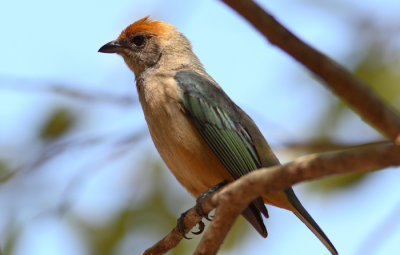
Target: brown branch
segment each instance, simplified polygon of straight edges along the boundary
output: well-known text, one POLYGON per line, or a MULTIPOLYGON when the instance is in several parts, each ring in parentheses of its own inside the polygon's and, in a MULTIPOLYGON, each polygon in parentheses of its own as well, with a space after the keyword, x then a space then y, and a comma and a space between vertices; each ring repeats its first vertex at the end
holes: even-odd
MULTIPOLYGON (((157 255, 164 254, 176 247, 183 238, 183 235, 179 231, 177 227, 176 227, 162 239, 154 245, 143 252, 142 255, 157 255)), ((182 218, 185 231, 185 234, 189 233, 189 231, 193 228, 202 220, 202 216, 201 216, 196 212, 196 208, 192 207, 191 209, 187 211, 184 217, 182 218)), ((211 196, 208 196, 201 201, 203 211, 207 214, 216 207, 211 203, 211 196)))
MULTIPOLYGON (((400 165, 400 147, 393 145, 383 144, 379 144, 368 147, 336 152, 332 152, 310 155, 302 157, 294 161, 284 165, 261 169, 250 173, 235 181, 226 186, 209 198, 202 200, 203 211, 207 213, 216 208, 215 216, 205 232, 194 254, 216 254, 219 248, 235 220, 243 209, 255 198, 261 195, 284 189, 300 182, 316 179, 329 175, 372 170, 384 168, 389 166, 400 165)), ((141 254, 144 255, 155 255, 164 254, 178 245, 183 237, 176 227, 169 234, 153 246, 141 254)), ((202 219, 193 207, 187 213, 183 220, 186 234, 202 219)))
POLYGON ((290 163, 284 165, 261 169, 250 173, 224 187, 221 191, 215 194, 212 198, 211 205, 216 205, 216 212, 213 220, 205 232, 194 254, 216 254, 219 248, 235 220, 247 205, 258 196, 281 190, 300 182, 316 179, 325 176, 336 174, 374 170, 396 165, 400 165, 400 147, 393 145, 378 145, 368 148, 326 153, 315 155, 304 156, 290 163))
POLYGON ((371 89, 361 82, 356 79, 346 70, 331 59, 305 43, 279 23, 275 18, 266 12, 258 5, 250 0, 222 0, 246 19, 272 43, 286 52, 304 65, 322 79, 341 98, 362 117, 362 119, 373 126, 385 136, 400 144, 400 118, 398 114, 384 103, 371 89))

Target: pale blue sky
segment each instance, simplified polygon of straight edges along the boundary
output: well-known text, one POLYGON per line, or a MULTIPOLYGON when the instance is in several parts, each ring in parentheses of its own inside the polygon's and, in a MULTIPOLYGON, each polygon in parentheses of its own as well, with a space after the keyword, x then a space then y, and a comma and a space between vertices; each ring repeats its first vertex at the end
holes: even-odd
MULTIPOLYGON (((116 38, 122 29, 132 22, 149 14, 154 18, 172 23, 191 40, 195 51, 208 71, 233 99, 251 115, 274 145, 292 140, 301 141, 313 136, 312 129, 318 116, 326 111, 326 101, 333 100, 328 91, 311 79, 306 71, 283 52, 272 46, 243 20, 219 1, 152 0, 144 1, 127 0, 115 1, 66 1, 62 2, 46 0, 30 1, 3 1, 0 10, 0 29, 2 36, 0 42, 0 156, 16 161, 16 166, 25 166, 36 156, 42 145, 35 138, 36 132, 45 115, 54 104, 67 105, 88 116, 76 129, 78 134, 127 134, 133 129, 142 129, 145 125, 139 108, 123 109, 105 104, 94 106, 80 104, 62 97, 33 91, 47 84, 65 85, 86 91, 100 91, 114 95, 135 94, 134 78, 120 57, 97 53, 98 48, 105 43, 116 38), (30 89, 14 89, 22 83, 30 89)), ((0 213, 0 247, 10 218, 23 223, 23 233, 16 251, 16 255, 35 254, 88 254, 85 246, 77 233, 69 226, 49 217, 34 218, 43 204, 50 204, 61 196, 65 181, 78 173, 88 158, 101 157, 106 145, 90 152, 71 152, 46 167, 27 182, 17 178, 7 185, 0 186, 0 207, 9 209, 0 213), (53 181, 48 194, 34 193, 36 181, 45 176, 53 181), (19 194, 16 201, 7 200, 9 194, 19 194), (77 158, 72 164, 70 158, 77 158)), ((359 254, 360 245, 374 229, 400 203, 400 193, 391 191, 397 189, 400 178, 395 170, 376 173, 356 187, 333 194, 311 194, 303 184, 297 188, 300 199, 326 232, 341 254, 359 254)), ((396 19, 400 12, 400 4, 397 0, 375 1, 352 0, 324 1, 337 12, 328 12, 319 1, 282 0, 278 1, 259 1, 280 20, 302 38, 341 63, 345 62, 351 68, 350 52, 355 44, 359 44, 352 27, 348 26, 348 14, 354 12, 373 17, 376 22, 384 24, 396 19)), ((279 209, 271 208, 271 218, 267 220, 270 235, 265 241, 255 235, 242 250, 252 254, 328 254, 326 250, 305 226, 292 215, 279 209)), ((88 184, 76 213, 96 222, 93 212, 103 211, 102 217, 111 217, 128 195, 117 185, 122 177, 116 176, 115 169, 129 164, 125 161, 103 167, 93 183, 88 184), (110 189, 115 191, 120 196, 110 195, 110 189)), ((342 141, 357 142, 376 138, 376 133, 366 126, 359 126, 357 121, 353 121, 356 129, 349 128, 342 141)), ((376 254, 394 254, 400 250, 398 231, 378 249, 376 254)), ((149 136, 141 145, 145 151, 154 151, 149 136)), ((139 151, 135 147, 130 155, 134 157, 139 151)), ((169 174, 172 185, 178 185, 169 174)))

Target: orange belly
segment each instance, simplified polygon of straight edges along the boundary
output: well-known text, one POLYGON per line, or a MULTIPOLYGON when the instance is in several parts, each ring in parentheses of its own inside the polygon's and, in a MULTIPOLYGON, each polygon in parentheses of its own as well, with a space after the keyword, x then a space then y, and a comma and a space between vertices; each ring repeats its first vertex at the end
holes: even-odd
POLYGON ((196 197, 208 189, 225 180, 233 180, 221 162, 202 138, 196 129, 190 121, 184 114, 179 104, 171 101, 159 107, 156 105, 147 105, 143 108, 145 112, 145 116, 150 132, 153 141, 161 157, 176 178, 190 193, 196 197))

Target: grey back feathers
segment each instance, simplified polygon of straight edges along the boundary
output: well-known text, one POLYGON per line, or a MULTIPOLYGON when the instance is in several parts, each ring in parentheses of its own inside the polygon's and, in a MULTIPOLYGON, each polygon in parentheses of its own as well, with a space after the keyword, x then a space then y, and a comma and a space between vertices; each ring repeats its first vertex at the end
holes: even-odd
MULTIPOLYGON (((222 89, 216 86, 208 79, 192 71, 179 71, 175 76, 181 95, 183 105, 185 110, 193 122, 200 134, 217 156, 233 178, 237 179, 250 172, 261 167, 261 162, 253 143, 252 138, 242 124, 241 115, 239 109, 223 91, 222 89)), ((258 231, 262 236, 267 237, 267 232, 261 217, 260 212, 266 217, 268 217, 268 212, 261 198, 256 198, 242 214, 258 231)))

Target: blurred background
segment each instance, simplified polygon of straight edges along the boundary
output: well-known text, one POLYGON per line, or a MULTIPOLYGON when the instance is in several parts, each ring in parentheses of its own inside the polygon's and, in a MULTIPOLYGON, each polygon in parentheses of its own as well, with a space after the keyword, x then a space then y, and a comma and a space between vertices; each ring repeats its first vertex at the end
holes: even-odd
MULTIPOLYGON (((133 76, 119 56, 96 53, 99 47, 117 37, 128 24, 149 14, 154 18, 172 23, 191 40, 195 51, 209 72, 240 107, 249 112, 283 163, 305 154, 341 149, 352 146, 385 140, 368 126, 301 65, 269 43, 244 20, 219 1, 152 0, 78 1, 3 1, 0 5, 0 164, 0 254, 13 255, 113 254, 117 255, 138 254, 159 240, 173 228, 180 213, 193 206, 195 201, 177 182, 162 162, 151 141, 138 100, 133 76)), ((396 0, 373 1, 369 0, 282 0, 259 2, 293 32, 349 69, 396 109, 400 109, 400 2, 396 0)), ((294 188, 303 204, 324 230, 341 254, 400 254, 400 176, 396 167, 382 171, 326 178, 298 185, 294 188)), ((221 254, 328 254, 327 250, 301 222, 289 212, 269 206, 270 218, 265 220, 269 233, 268 239, 263 239, 240 218, 224 244, 221 254)), ((185 240, 169 254, 190 254, 200 238, 196 237, 190 241, 185 240)))

